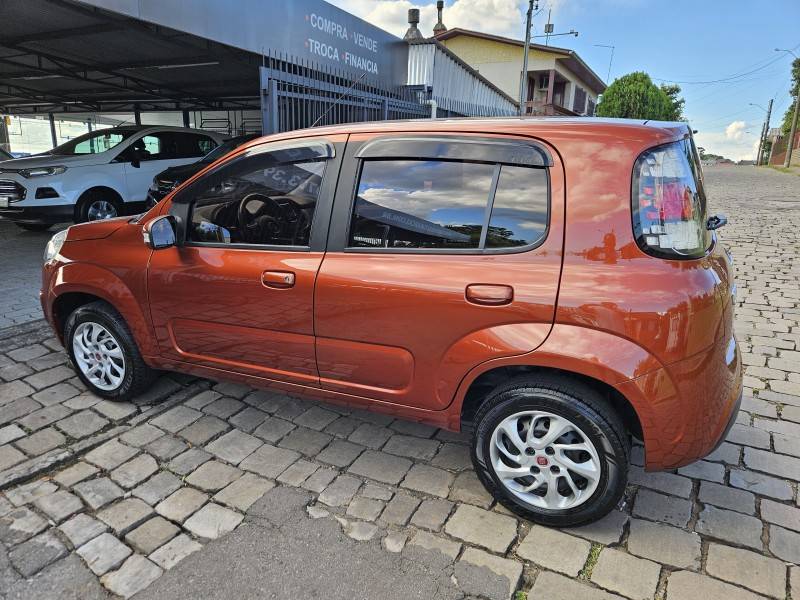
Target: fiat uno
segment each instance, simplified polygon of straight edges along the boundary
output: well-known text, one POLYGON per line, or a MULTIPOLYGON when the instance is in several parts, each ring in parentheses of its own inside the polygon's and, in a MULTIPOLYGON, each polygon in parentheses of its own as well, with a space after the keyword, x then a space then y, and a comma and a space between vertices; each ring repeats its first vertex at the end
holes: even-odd
POLYGON ((683 123, 557 118, 372 122, 298 131, 252 140, 192 177, 144 215, 75 225, 53 236, 44 255, 42 306, 82 381, 98 396, 121 401, 145 391, 158 370, 174 370, 212 379, 229 380, 376 411, 470 435, 473 466, 488 491, 506 507, 537 523, 571 527, 600 518, 618 503, 625 490, 632 437, 643 441, 647 470, 674 469, 712 453, 734 421, 741 398, 741 360, 733 330, 734 293, 731 258, 715 236, 725 217, 710 215, 692 131, 683 123))

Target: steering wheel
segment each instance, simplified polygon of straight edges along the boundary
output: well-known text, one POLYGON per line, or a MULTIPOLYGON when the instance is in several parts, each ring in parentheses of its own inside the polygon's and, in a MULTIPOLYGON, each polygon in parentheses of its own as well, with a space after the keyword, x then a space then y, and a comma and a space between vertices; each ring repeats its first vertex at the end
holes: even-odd
POLYGON ((282 237, 291 239, 293 243, 307 218, 295 201, 287 197, 272 197, 259 193, 251 193, 244 197, 239 204, 238 211, 238 226, 244 242, 260 244, 270 243, 266 240, 274 240, 282 237))

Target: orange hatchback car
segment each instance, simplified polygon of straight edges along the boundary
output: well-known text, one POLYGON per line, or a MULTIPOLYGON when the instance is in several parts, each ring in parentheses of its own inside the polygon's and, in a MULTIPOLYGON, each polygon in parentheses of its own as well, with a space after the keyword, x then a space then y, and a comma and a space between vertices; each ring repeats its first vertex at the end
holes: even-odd
POLYGON ((730 257, 714 235, 726 218, 709 214, 697 152, 686 124, 592 119, 510 119, 368 123, 303 130, 254 140, 209 166, 144 215, 77 225, 55 235, 46 248, 41 301, 47 318, 63 342, 80 378, 97 396, 126 400, 146 389, 157 370, 174 370, 214 379, 227 379, 374 410, 471 435, 474 466, 482 482, 498 501, 526 518, 548 525, 570 526, 598 519, 618 503, 625 489, 632 436, 643 440, 647 470, 670 469, 695 461, 714 450, 733 423, 741 397, 741 361, 733 331, 734 289, 730 257))

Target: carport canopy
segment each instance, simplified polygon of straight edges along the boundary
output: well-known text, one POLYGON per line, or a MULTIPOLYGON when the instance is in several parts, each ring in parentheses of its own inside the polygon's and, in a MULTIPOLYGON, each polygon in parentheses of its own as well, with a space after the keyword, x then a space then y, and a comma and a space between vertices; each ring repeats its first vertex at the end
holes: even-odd
POLYGON ((259 54, 225 45, 200 37, 70 0, 1 0, 0 9, 0 113, 18 115, 81 112, 111 113, 116 112, 210 110, 256 110, 260 109, 258 68, 263 58, 259 54))

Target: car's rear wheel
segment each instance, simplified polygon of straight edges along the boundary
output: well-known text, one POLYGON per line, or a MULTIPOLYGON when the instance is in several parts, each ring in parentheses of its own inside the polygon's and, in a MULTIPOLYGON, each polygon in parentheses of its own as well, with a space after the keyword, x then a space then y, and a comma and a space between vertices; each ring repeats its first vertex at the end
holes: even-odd
POLYGON ((107 303, 98 301, 77 308, 67 319, 65 327, 65 346, 74 367, 83 383, 95 394, 104 398, 121 401, 134 397, 149 387, 156 375, 155 371, 145 364, 127 325, 117 311, 107 303))
POLYGON ((76 216, 75 220, 80 223, 89 221, 102 220, 119 216, 121 213, 121 204, 113 191, 101 189, 94 189, 86 192, 81 196, 76 209, 76 216))
POLYGON ((27 230, 25 231, 40 232, 45 231, 51 228, 52 224, 34 223, 28 223, 16 222, 15 224, 22 229, 27 230))
POLYGON ((492 496, 509 509, 534 522, 555 527, 575 526, 599 519, 616 506, 626 487, 630 439, 627 430, 609 402, 593 388, 580 382, 546 375, 521 377, 495 389, 477 411, 472 455, 477 474, 492 496))

